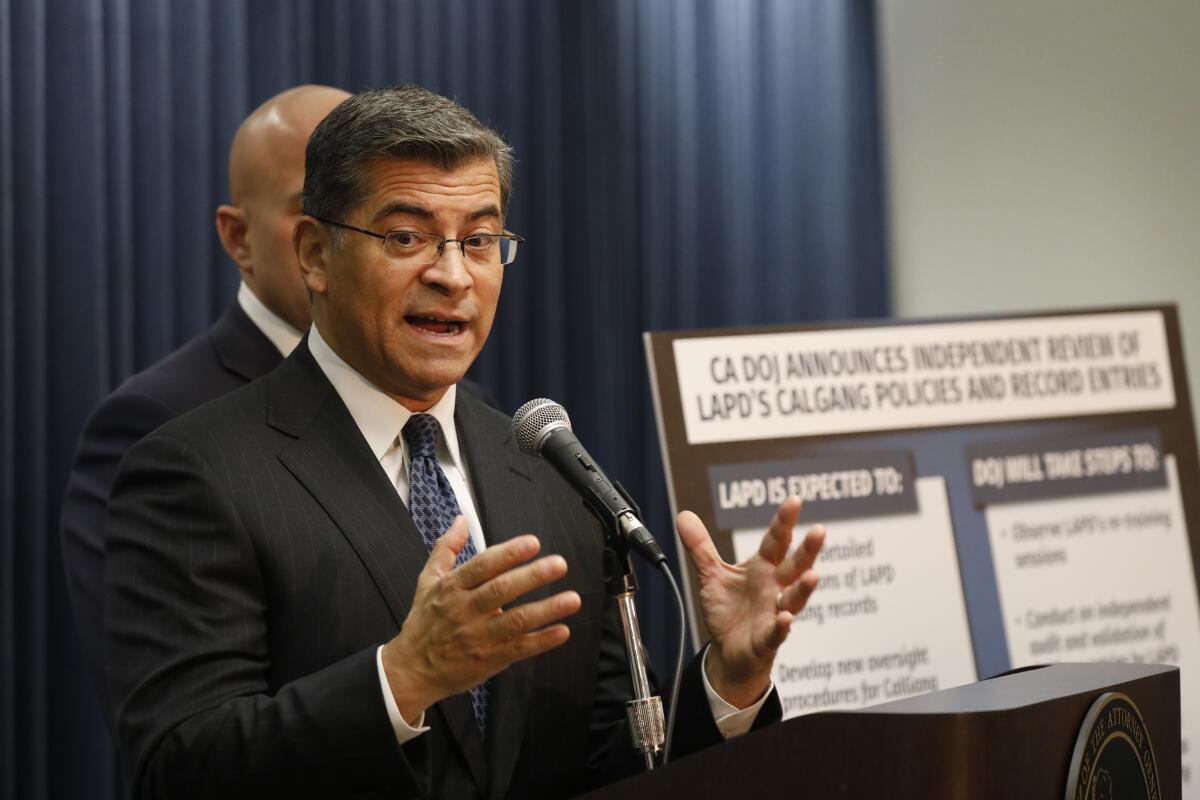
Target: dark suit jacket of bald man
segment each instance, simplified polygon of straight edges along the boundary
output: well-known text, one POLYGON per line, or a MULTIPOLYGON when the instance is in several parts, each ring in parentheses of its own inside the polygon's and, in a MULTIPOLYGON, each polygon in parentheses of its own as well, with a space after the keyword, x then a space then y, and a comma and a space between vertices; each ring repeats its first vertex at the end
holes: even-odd
MULTIPOLYGON (((615 604, 603 591, 601 526, 549 464, 520 452, 511 436, 509 417, 460 392, 454 418, 486 539, 493 545, 525 532, 538 533, 544 553, 560 553, 570 565, 566 578, 529 599, 572 587, 583 599, 565 646, 502 671, 492 682, 487 738, 480 738, 466 693, 445 699, 425 712, 430 731, 399 746, 388 718, 376 666, 376 648, 394 637, 407 616, 427 550, 394 486, 304 343, 269 376, 167 424, 137 444, 123 462, 111 499, 107 530, 106 635, 118 738, 138 796, 146 798, 273 796, 304 797, 561 797, 639 770, 623 711, 630 687, 615 604)), ((680 755, 720 741, 695 658, 684 676, 675 747, 680 755)), ((780 718, 778 698, 772 698, 757 717, 756 727, 780 718)))
MULTIPOLYGON (((104 525, 109 494, 119 463, 134 444, 166 422, 269 373, 284 360, 276 347, 247 315, 236 300, 210 328, 158 362, 128 379, 98 406, 82 432, 61 508, 60 526, 63 560, 77 631, 88 669, 100 692, 107 722, 111 726, 104 666, 103 625, 104 525)), ((495 407, 496 400, 479 385, 466 380, 459 385, 495 407)))
POLYGON ((283 359, 278 350, 235 301, 211 327, 153 365, 129 378, 97 406, 82 432, 62 504, 60 523, 63 561, 79 639, 90 672, 104 699, 106 721, 112 722, 107 707, 107 685, 104 668, 103 617, 104 527, 110 490, 121 460, 134 444, 166 422, 272 371, 283 359))

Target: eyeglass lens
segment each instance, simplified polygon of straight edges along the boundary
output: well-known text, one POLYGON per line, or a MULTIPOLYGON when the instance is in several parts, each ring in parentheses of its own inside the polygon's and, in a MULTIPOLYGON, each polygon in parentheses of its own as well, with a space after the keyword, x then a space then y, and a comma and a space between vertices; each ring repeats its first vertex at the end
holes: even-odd
POLYGON ((514 239, 498 234, 482 234, 465 237, 461 240, 446 240, 436 235, 410 231, 397 230, 388 232, 385 241, 385 249, 392 258, 410 263, 433 263, 442 255, 446 245, 458 248, 466 260, 481 265, 506 265, 515 260, 517 243, 514 239))

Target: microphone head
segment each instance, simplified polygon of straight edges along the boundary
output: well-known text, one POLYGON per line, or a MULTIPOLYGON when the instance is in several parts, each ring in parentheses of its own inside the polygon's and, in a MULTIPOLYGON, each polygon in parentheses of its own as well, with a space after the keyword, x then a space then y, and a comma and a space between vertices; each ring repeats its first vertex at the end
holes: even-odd
POLYGON ((512 432, 521 451, 528 455, 539 455, 541 446, 547 436, 556 429, 565 427, 570 431, 571 423, 566 411, 561 405, 547 398, 537 398, 527 402, 518 409, 512 418, 512 432))

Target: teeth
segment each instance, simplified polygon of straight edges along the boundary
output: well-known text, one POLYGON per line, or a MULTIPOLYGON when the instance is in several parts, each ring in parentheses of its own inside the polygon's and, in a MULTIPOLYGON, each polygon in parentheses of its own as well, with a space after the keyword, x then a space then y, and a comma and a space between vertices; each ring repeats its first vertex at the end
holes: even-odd
POLYGON ((414 324, 420 327, 431 329, 435 332, 445 335, 451 335, 459 333, 462 329, 465 323, 457 320, 449 320, 419 315, 413 315, 407 318, 414 324))

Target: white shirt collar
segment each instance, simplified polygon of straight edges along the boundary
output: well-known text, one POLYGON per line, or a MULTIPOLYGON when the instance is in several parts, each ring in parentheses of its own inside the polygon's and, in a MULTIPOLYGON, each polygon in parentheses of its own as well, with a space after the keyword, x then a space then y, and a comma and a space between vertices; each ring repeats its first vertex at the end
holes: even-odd
POLYGON ((299 343, 303 334, 266 306, 243 281, 237 293, 237 302, 250 319, 281 353, 286 358, 299 343))
MULTIPOLYGON (((405 425, 413 413, 386 394, 351 367, 327 344, 315 324, 310 328, 308 342, 309 348, 316 362, 340 396, 376 458, 381 459, 391 448, 405 425)), ((456 385, 451 385, 443 396, 426 412, 439 420, 450 456, 457 467, 462 467, 454 417, 456 398, 456 385)))

